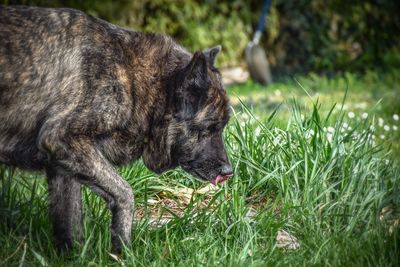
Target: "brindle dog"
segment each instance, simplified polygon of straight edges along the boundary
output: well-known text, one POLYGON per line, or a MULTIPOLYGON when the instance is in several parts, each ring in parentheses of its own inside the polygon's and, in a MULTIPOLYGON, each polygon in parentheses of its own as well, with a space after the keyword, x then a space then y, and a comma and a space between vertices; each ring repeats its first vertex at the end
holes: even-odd
POLYGON ((232 169, 223 144, 222 132, 229 119, 229 103, 221 81, 221 75, 214 66, 215 57, 221 51, 219 46, 192 54, 173 41, 170 37, 127 30, 73 9, 54 9, 18 6, 14 7, 0 6, 0 162, 26 169, 45 170, 48 178, 49 200, 49 211, 58 250, 67 250, 82 237, 82 208, 81 185, 86 185, 106 201, 112 213, 111 233, 113 250, 120 253, 123 244, 130 240, 133 211, 133 195, 131 187, 116 171, 114 166, 128 163, 142 158, 147 167, 157 173, 180 166, 195 177, 218 184, 232 176, 232 169))

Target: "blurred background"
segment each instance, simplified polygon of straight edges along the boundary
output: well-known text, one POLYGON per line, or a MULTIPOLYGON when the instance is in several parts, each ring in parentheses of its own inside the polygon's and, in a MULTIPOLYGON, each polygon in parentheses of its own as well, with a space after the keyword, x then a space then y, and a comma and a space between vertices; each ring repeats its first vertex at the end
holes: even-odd
MULTIPOLYGON (((271 6, 266 24, 266 30, 261 39, 261 43, 265 50, 275 79, 283 76, 303 73, 314 72, 331 75, 348 71, 363 72, 371 68, 387 68, 400 67, 400 2, 391 0, 357 0, 353 1, 337 0, 326 1, 318 0, 302 0, 294 1, 274 0, 271 6)), ((141 0, 137 1, 123 0, 118 1, 106 0, 90 0, 86 1, 72 0, 0 0, 4 4, 18 4, 57 7, 73 7, 116 24, 142 31, 147 31, 167 34, 176 38, 179 42, 192 51, 219 44, 223 45, 223 52, 218 59, 219 67, 241 66, 244 62, 244 50, 252 35, 260 15, 263 1, 249 0, 208 0, 204 1, 194 0, 141 0)))

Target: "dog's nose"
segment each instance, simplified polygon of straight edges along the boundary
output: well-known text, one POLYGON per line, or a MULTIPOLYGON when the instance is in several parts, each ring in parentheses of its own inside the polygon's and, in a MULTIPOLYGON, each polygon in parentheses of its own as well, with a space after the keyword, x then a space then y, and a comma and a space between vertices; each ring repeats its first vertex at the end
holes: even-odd
POLYGON ((232 168, 230 164, 226 164, 222 165, 222 166, 220 170, 220 175, 223 176, 233 176, 233 172, 232 168))

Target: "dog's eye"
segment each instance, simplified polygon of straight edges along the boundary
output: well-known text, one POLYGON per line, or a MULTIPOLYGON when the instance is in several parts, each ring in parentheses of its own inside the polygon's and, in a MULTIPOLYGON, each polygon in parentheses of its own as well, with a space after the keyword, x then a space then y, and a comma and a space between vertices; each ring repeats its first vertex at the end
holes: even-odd
POLYGON ((193 128, 191 129, 192 133, 197 135, 197 138, 198 140, 203 139, 210 136, 219 130, 219 128, 217 124, 212 124, 214 125, 210 125, 207 127, 197 128, 193 128))
POLYGON ((203 139, 209 137, 215 133, 215 128, 211 129, 210 128, 207 128, 199 130, 198 129, 197 134, 198 140, 203 139))
POLYGON ((200 135, 199 138, 203 138, 208 137, 214 134, 220 130, 219 125, 215 124, 209 126, 205 129, 200 131, 200 135))
POLYGON ((216 132, 218 130, 218 126, 216 125, 212 125, 210 126, 206 129, 210 132, 216 132))
POLYGON ((198 132, 198 140, 205 138, 210 135, 210 132, 207 130, 201 130, 199 131, 198 132))

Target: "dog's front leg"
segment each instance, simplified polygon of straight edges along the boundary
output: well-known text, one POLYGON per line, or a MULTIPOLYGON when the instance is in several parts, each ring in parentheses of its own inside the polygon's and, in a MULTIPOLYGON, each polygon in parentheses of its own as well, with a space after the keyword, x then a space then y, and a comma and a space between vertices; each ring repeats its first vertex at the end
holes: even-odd
POLYGON ((81 242, 83 237, 82 222, 82 203, 81 184, 72 176, 64 173, 58 172, 54 169, 47 169, 46 171, 48 179, 49 203, 49 211, 50 219, 52 223, 56 248, 59 253, 66 251, 72 248, 74 241, 81 242))
POLYGON ((42 146, 49 153, 50 159, 49 165, 66 173, 70 173, 79 178, 79 182, 86 185, 93 191, 99 195, 107 202, 112 214, 112 218, 111 233, 113 252, 120 253, 124 243, 126 244, 130 241, 132 220, 133 216, 133 194, 130 185, 121 177, 117 173, 114 168, 104 157, 91 140, 82 138, 71 140, 67 143, 59 141, 61 139, 47 138, 43 138, 42 146))

